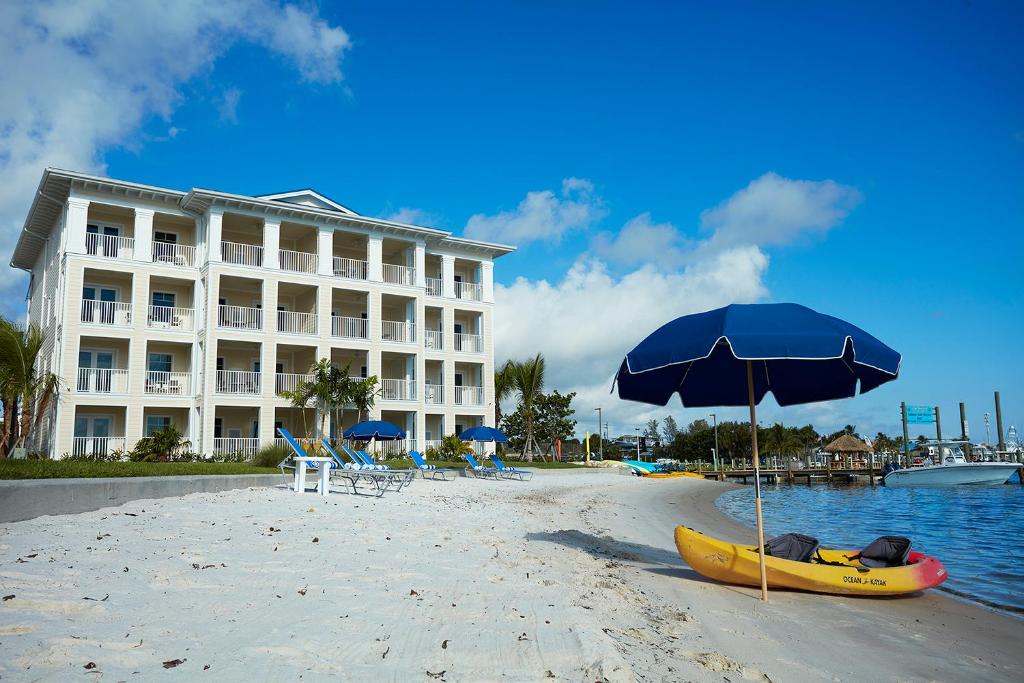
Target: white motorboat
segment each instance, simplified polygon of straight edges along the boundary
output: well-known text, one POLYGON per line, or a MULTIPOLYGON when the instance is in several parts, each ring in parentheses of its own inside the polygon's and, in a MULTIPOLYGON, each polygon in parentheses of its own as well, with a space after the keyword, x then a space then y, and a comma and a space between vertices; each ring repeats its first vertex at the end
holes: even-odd
POLYGON ((965 458, 959 442, 930 442, 919 447, 920 452, 927 455, 922 465, 901 469, 887 469, 882 481, 887 486, 937 486, 983 484, 1003 484, 1023 465, 1012 462, 968 462, 965 458))

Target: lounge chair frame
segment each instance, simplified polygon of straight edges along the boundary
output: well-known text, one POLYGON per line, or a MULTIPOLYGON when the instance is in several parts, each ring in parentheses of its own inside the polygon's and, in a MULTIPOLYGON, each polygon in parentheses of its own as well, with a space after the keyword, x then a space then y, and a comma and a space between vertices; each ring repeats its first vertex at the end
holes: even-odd
POLYGON ((491 454, 487 457, 495 464, 499 475, 509 480, 516 476, 521 481, 529 481, 532 477, 534 473, 532 471, 514 468, 505 465, 496 454, 491 454))

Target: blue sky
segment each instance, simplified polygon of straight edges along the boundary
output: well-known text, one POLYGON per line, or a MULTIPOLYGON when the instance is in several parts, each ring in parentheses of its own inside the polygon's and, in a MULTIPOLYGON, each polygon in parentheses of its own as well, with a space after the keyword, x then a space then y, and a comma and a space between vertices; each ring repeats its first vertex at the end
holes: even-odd
MULTIPOLYGON (((851 422, 864 431, 897 431, 899 400, 942 405, 947 433, 956 431, 956 402, 967 401, 973 436, 983 434, 981 413, 992 410, 992 390, 1002 389, 1006 424, 1024 424, 1024 369, 1014 356, 1022 347, 1021 273, 1024 212, 1024 54, 1016 33, 1024 19, 1020 3, 716 3, 694 8, 677 3, 355 3, 293 6, 254 0, 249 5, 259 31, 186 1, 168 15, 144 3, 126 18, 99 7, 91 23, 69 26, 67 17, 19 6, 8 19, 46 25, 51 35, 92 47, 74 51, 75 62, 100 85, 121 78, 114 60, 137 61, 153 92, 139 98, 136 89, 79 111, 77 140, 32 154, 0 147, 0 171, 32 180, 26 194, 0 199, 5 231, 19 225, 43 166, 64 165, 178 189, 200 186, 252 194, 311 186, 366 215, 401 216, 460 232, 475 219, 476 236, 523 236, 520 252, 499 261, 498 355, 522 356, 536 348, 549 356, 552 387, 578 390, 581 415, 602 404, 617 432, 670 412, 684 423, 704 413, 623 404, 605 392, 619 358, 661 321, 732 300, 796 301, 857 323, 905 354, 901 380, 849 402, 781 411, 766 405, 765 420, 814 421, 823 430, 851 422), (157 17, 182 44, 142 39, 135 53, 118 53, 104 43, 103 29, 144 35, 157 17), (737 211, 755 199, 754 213, 783 208, 781 219, 737 211), (716 206, 727 212, 726 228, 702 213, 716 206), (181 66, 179 51, 198 43, 192 63, 181 66), (642 230, 617 237, 640 216, 642 230)), ((24 129, 43 110, 68 106, 55 95, 34 93, 35 113, 3 115, 24 129)), ((2 82, 4 109, 18 113, 19 82, 2 82)), ((52 67, 59 87, 60 55, 34 69, 52 67)), ((54 50, 53 40, 30 47, 54 50)))

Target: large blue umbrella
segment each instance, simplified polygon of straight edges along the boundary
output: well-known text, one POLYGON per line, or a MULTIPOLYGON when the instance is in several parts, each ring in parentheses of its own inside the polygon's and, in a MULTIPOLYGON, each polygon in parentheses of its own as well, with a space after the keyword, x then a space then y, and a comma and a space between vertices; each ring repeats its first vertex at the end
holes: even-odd
POLYGON ((685 407, 749 406, 755 477, 755 500, 763 600, 767 598, 755 406, 771 391, 779 405, 784 406, 850 397, 871 390, 898 377, 901 355, 855 325, 797 304, 736 304, 706 312, 680 317, 656 330, 626 355, 616 376, 619 398, 664 406, 674 393, 679 395, 685 407))
POLYGON ((458 437, 463 441, 495 442, 498 443, 508 442, 508 437, 503 432, 495 428, 486 426, 478 426, 464 430, 458 437))
POLYGON ((344 438, 361 441, 380 440, 386 441, 395 440, 401 440, 406 438, 406 432, 395 425, 386 421, 363 421, 351 427, 343 433, 344 438))

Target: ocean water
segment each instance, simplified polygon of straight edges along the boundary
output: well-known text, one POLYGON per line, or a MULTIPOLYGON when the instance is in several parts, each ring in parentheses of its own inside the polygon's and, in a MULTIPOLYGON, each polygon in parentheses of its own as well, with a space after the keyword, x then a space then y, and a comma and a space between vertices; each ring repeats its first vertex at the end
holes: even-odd
MULTIPOLYGON (((818 539, 824 547, 861 548, 880 535, 901 535, 910 538, 915 549, 938 558, 948 570, 949 578, 939 587, 959 596, 1024 618, 1024 486, 1015 484, 979 486, 887 488, 883 486, 789 485, 762 486, 763 512, 766 538, 790 532, 804 533, 818 539)), ((725 493, 717 500, 719 509, 745 525, 755 526, 753 486, 725 493)))

